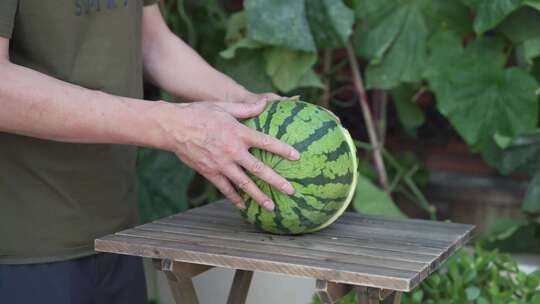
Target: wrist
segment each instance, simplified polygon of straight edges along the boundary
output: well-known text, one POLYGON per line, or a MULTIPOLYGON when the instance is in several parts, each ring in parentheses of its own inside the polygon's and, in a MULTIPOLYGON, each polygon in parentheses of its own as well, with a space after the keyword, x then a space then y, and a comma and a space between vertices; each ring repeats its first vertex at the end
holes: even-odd
POLYGON ((146 126, 144 133, 144 145, 148 147, 174 152, 175 147, 174 140, 174 130, 182 129, 178 124, 184 124, 186 119, 185 115, 182 115, 185 104, 177 104, 164 101, 153 101, 148 105, 144 112, 145 121, 144 125, 146 126), (171 121, 175 121, 172 124, 171 121))

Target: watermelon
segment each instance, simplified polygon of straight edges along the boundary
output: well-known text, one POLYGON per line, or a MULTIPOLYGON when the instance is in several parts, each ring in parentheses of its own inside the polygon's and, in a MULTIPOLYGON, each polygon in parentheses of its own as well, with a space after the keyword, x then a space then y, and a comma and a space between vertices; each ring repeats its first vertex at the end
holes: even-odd
POLYGON ((243 217, 262 230, 276 234, 300 234, 314 232, 326 227, 336 220, 347 208, 353 196, 357 179, 357 162, 355 146, 350 135, 331 112, 321 107, 301 101, 284 100, 268 102, 266 109, 258 116, 242 122, 247 126, 263 133, 268 134, 292 146, 301 153, 300 160, 291 161, 266 151, 258 149, 250 149, 252 154, 293 184, 296 192, 293 196, 286 195, 254 176, 250 176, 260 189, 274 201, 275 207, 273 211, 268 211, 260 206, 245 193, 246 209, 240 211, 243 217))

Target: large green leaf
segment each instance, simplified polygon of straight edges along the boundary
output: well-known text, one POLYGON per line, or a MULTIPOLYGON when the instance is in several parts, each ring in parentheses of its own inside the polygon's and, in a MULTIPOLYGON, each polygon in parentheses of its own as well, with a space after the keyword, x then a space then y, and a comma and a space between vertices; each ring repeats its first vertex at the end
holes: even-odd
MULTIPOLYGON (((523 170, 527 171, 532 175, 533 175, 540 170, 540 138, 535 141, 531 139, 531 143, 518 144, 514 144, 507 148, 503 149, 492 143, 485 147, 482 152, 482 156, 487 163, 496 168, 503 174, 509 174, 517 170, 523 170)), ((519 139, 526 137, 524 136, 518 136, 519 139)))
POLYGON ((139 181, 139 196, 140 216, 142 221, 146 222, 160 218, 188 209, 188 202, 187 191, 190 183, 194 175, 194 171, 180 161, 174 154, 157 150, 149 149, 139 149, 137 164, 137 173, 139 181))
POLYGON ((438 29, 451 29, 463 34, 470 31, 471 23, 467 18, 467 8, 458 1, 434 0, 412 0, 406 1, 390 0, 382 1, 364 1, 357 5, 356 10, 362 23, 354 34, 354 42, 358 54, 370 60, 366 73, 367 88, 389 89, 397 87, 401 83, 412 83, 421 81, 421 74, 426 62, 426 42, 431 32, 438 29))
POLYGON ((373 88, 388 89, 396 87, 402 82, 420 82, 421 71, 425 63, 426 49, 426 40, 429 33, 426 21, 421 10, 421 1, 408 1, 403 3, 396 1, 380 1, 378 5, 369 8, 370 12, 363 21, 362 26, 355 33, 355 45, 359 54, 370 59, 370 64, 366 72, 367 88, 373 88))
POLYGON ((246 0, 244 4, 246 11, 247 17, 248 37, 254 40, 268 44, 286 47, 292 49, 307 51, 316 51, 316 46, 307 21, 304 0, 274 0, 270 1, 264 0, 246 0))
POLYGON ((505 57, 503 51, 504 44, 497 39, 481 38, 470 44, 467 48, 463 50, 458 36, 449 32, 442 32, 435 35, 430 42, 431 55, 429 63, 424 75, 428 80, 432 89, 436 93, 438 109, 448 118, 459 133, 474 149, 481 149, 487 145, 496 133, 511 137, 531 130, 536 126, 538 119, 538 104, 535 92, 538 85, 535 79, 527 72, 518 68, 504 69, 505 57))
POLYGON ((266 65, 266 73, 271 77, 274 84, 280 91, 287 92, 299 86, 300 83, 303 78, 311 69, 317 60, 317 54, 315 53, 291 50, 283 48, 271 48, 265 51, 266 65))
POLYGON ((318 48, 332 48, 342 46, 352 32, 352 27, 354 23, 354 12, 343 4, 342 0, 275 0, 271 1, 259 0, 245 0, 245 7, 247 15, 248 38, 267 44, 303 51, 314 51, 318 48))
POLYGON ((353 11, 343 4, 342 0, 306 0, 306 8, 307 18, 315 41, 318 48, 333 48, 343 46, 352 32, 352 27, 354 23, 355 16, 353 11))
POLYGON ((359 175, 353 205, 356 211, 366 214, 381 215, 396 217, 406 217, 395 204, 390 196, 376 186, 368 179, 361 175, 359 175))
POLYGON ((509 40, 518 45, 518 50, 523 57, 526 65, 530 65, 533 58, 540 56, 540 11, 528 7, 524 7, 513 13, 500 24, 497 29, 506 36, 509 40))
POLYGON ((251 52, 248 50, 241 49, 236 50, 235 57, 228 60, 221 58, 218 59, 217 68, 221 71, 227 74, 244 86, 254 92, 260 93, 273 91, 272 81, 266 73, 265 60, 263 55, 259 52, 251 52))
POLYGON ((524 0, 462 0, 474 9, 476 13, 474 24, 474 28, 477 33, 483 33, 495 27, 509 15, 523 5, 524 0))
POLYGON ((530 213, 540 213, 540 171, 534 177, 531 182, 525 196, 523 203, 523 211, 530 213))

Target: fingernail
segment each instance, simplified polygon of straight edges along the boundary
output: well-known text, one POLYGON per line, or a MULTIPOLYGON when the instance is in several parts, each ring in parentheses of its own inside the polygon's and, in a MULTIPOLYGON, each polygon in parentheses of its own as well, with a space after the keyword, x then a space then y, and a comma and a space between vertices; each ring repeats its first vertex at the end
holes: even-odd
POLYGON ((290 159, 293 160, 299 160, 300 158, 300 153, 296 150, 292 150, 290 155, 290 159))
POLYGON ((300 95, 294 95, 296 96, 292 96, 291 99, 295 100, 299 100, 300 99, 300 95))
POLYGON ((285 183, 281 188, 282 192, 283 192, 290 195, 294 194, 295 190, 293 186, 289 183, 285 183))
POLYGON ((259 99, 257 102, 258 105, 262 104, 267 100, 263 98, 264 99, 259 99))
POLYGON ((271 211, 273 211, 275 207, 274 203, 272 201, 268 200, 268 201, 263 202, 263 207, 268 210, 271 211))
POLYGON ((238 204, 237 203, 237 207, 242 210, 245 210, 246 208, 245 202, 244 204, 243 202, 238 204))

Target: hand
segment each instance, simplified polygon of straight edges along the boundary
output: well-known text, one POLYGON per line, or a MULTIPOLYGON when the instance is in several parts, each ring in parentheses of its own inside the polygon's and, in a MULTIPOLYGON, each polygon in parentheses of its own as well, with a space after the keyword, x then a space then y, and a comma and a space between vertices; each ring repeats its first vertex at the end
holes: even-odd
POLYGON ((298 95, 290 97, 287 97, 281 96, 277 94, 269 92, 267 93, 253 93, 249 91, 242 87, 241 92, 234 95, 232 96, 238 96, 235 100, 230 102, 254 103, 261 99, 272 100, 282 100, 284 99, 299 100, 300 96, 298 95))
POLYGON ((282 100, 286 99, 295 100, 295 101, 299 100, 300 96, 298 95, 290 97, 286 97, 273 93, 263 93, 259 94, 248 92, 247 92, 241 100, 240 102, 248 103, 252 103, 256 102, 261 99, 272 100, 282 100))
POLYGON ((265 99, 254 103, 201 102, 179 105, 170 105, 158 120, 168 135, 169 143, 167 149, 174 152, 185 163, 200 173, 210 181, 232 202, 239 208, 245 208, 244 202, 230 182, 252 197, 255 201, 268 210, 273 210, 274 204, 270 198, 260 190, 247 174, 245 170, 265 181, 275 188, 289 195, 294 193, 294 189, 290 183, 248 152, 251 147, 263 149, 291 160, 298 160, 300 155, 294 148, 272 137, 246 127, 237 120, 255 116, 264 110, 266 103, 265 99))

